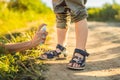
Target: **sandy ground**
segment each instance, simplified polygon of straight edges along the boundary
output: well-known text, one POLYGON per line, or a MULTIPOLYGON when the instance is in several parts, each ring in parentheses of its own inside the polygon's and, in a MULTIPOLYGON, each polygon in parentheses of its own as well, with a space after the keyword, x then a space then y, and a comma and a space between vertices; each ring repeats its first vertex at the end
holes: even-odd
MULTIPOLYGON (((50 64, 49 69, 49 70, 46 74, 46 80, 120 80, 120 24, 118 23, 112 23, 94 22, 88 22, 89 28, 89 33, 88 37, 87 46, 86 45, 87 50, 90 54, 90 55, 87 59, 87 64, 85 70, 79 71, 75 71, 67 69, 66 66, 71 58, 72 56, 73 51, 75 47, 75 41, 74 24, 70 26, 70 29, 69 29, 67 46, 68 56, 67 60, 66 60, 49 61, 45 62, 50 64)), ((52 39, 52 48, 55 48, 56 43, 56 33, 54 33, 53 36, 54 36, 52 39)))

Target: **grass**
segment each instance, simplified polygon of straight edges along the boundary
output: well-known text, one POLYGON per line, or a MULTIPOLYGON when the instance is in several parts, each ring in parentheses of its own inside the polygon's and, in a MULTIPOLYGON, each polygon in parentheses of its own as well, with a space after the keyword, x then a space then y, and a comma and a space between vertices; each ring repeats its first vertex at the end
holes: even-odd
POLYGON ((22 14, 18 12, 9 12, 8 14, 4 15, 4 18, 0 17, 1 19, 0 20, 0 24, 1 28, 0 31, 0 35, 1 35, 12 32, 18 31, 22 30, 21 31, 24 29, 27 29, 31 27, 35 27, 41 25, 39 24, 44 23, 48 24, 48 28, 50 28, 47 30, 51 30, 50 27, 51 26, 53 26, 55 19, 54 15, 51 11, 49 15, 49 13, 40 13, 42 14, 35 13, 31 11, 26 11, 28 12, 23 12, 22 14))
MULTIPOLYGON (((32 49, 28 50, 22 52, 12 53, 7 52, 6 54, 2 53, 0 55, 0 80, 44 80, 45 78, 43 72, 44 74, 44 71, 48 70, 46 65, 41 61, 39 59, 40 54, 48 50, 47 45, 41 45, 37 47, 32 49)), ((12 34, 7 34, 7 38, 6 36, 1 38, 2 39, 4 43, 14 43, 27 41, 31 40, 31 39, 34 34, 36 30, 36 28, 32 29, 31 31, 31 29, 23 32, 24 33, 19 33, 19 36, 16 36, 11 33, 12 34)))

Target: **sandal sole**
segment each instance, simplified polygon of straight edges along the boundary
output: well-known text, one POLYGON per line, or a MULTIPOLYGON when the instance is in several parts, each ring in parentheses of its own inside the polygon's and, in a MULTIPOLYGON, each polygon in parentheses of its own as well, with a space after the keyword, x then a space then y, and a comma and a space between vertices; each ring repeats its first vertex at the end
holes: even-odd
POLYGON ((68 58, 54 58, 48 59, 47 57, 47 59, 40 57, 36 58, 42 60, 66 60, 68 58))
POLYGON ((76 68, 68 66, 67 68, 73 70, 84 70, 86 68, 84 67, 76 68))

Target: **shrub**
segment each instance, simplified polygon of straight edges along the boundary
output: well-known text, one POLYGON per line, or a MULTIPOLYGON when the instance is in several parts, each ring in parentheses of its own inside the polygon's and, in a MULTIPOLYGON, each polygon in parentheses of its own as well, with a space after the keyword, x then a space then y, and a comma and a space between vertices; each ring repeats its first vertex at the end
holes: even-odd
POLYGON ((104 7, 98 8, 89 8, 88 11, 89 16, 88 19, 91 20, 104 21, 119 21, 120 19, 119 15, 120 17, 120 5, 116 3, 110 4, 107 3, 102 6, 104 7))

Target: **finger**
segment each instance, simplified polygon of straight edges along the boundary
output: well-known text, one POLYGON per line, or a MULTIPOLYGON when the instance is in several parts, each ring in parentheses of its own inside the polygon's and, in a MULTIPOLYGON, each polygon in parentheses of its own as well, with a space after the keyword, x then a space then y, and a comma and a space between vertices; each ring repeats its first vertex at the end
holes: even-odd
POLYGON ((46 39, 47 38, 43 38, 41 39, 45 41, 46 39))
POLYGON ((41 33, 48 34, 48 32, 46 31, 41 31, 43 32, 41 33))
POLYGON ((38 31, 40 32, 36 32, 38 33, 36 34, 43 35, 47 36, 48 33, 43 31, 38 31))
POLYGON ((43 41, 44 41, 47 39, 45 38, 40 39, 43 41))
POLYGON ((37 33, 47 36, 48 34, 49 33, 45 31, 41 31, 37 33))
POLYGON ((47 36, 47 34, 43 33, 42 34, 42 38, 46 38, 47 36))
POLYGON ((41 40, 41 43, 45 43, 45 40, 41 40))
POLYGON ((45 35, 48 35, 48 32, 45 32, 45 35))

